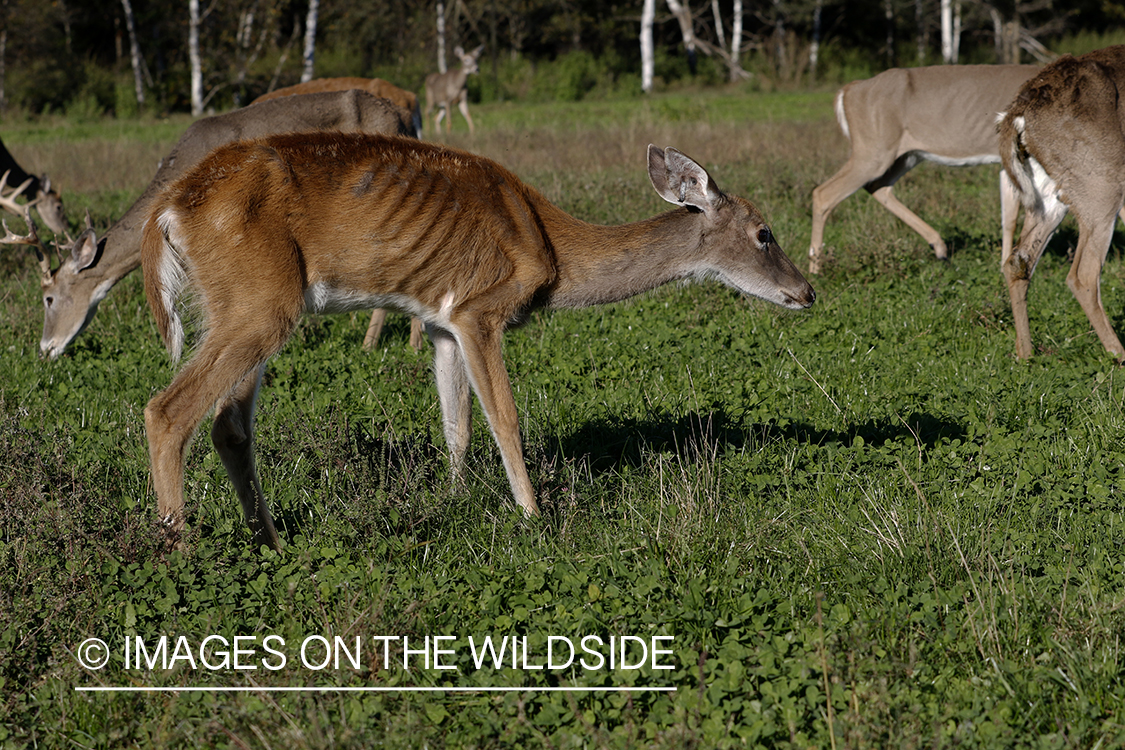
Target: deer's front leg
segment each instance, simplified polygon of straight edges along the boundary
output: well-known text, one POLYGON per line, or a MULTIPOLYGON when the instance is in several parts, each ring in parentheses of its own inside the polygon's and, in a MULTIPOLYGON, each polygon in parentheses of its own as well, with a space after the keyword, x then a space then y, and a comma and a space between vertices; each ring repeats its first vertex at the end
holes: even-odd
POLYGON ((472 384, 499 448, 515 500, 527 516, 539 516, 539 510, 523 456, 517 413, 509 379, 502 357, 501 346, 501 333, 499 329, 486 332, 485 327, 469 325, 465 328, 473 333, 467 335, 463 334, 458 342, 472 384))
POLYGON ((443 419, 443 429, 450 455, 451 471, 455 480, 463 479, 464 459, 471 435, 471 396, 468 377, 459 346, 450 331, 428 324, 426 328, 434 347, 434 363, 435 377, 443 419))

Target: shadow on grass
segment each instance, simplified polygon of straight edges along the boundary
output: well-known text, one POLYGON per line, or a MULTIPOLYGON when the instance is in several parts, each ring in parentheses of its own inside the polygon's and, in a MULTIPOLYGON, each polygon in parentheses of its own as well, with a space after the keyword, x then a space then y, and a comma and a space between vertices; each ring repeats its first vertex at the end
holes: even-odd
POLYGON ((594 473, 611 472, 623 466, 640 467, 654 453, 671 453, 692 462, 716 449, 756 449, 774 442, 792 442, 805 445, 825 446, 829 444, 852 445, 858 436, 868 445, 881 445, 886 442, 906 442, 932 448, 943 440, 964 439, 967 434, 962 424, 925 414, 915 413, 903 419, 870 420, 844 431, 818 429, 806 423, 744 423, 722 411, 703 413, 692 413, 678 417, 663 415, 650 418, 593 421, 568 435, 550 439, 545 450, 549 457, 585 461, 594 473))

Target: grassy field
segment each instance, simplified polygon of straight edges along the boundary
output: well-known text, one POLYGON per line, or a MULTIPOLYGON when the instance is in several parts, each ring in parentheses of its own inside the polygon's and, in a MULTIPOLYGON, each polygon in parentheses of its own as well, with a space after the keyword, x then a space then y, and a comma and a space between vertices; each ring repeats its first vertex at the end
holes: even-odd
MULTIPOLYGON (((148 473, 142 407, 174 372, 155 334, 137 273, 114 288, 86 333, 55 363, 36 359, 42 313, 34 261, 14 247, 0 259, 0 745, 14 747, 418 747, 1107 748, 1125 745, 1125 520, 1118 497, 1125 478, 1125 375, 1099 344, 1064 284, 1075 229, 1068 222, 1043 259, 1029 293, 1036 357, 1017 362, 1006 291, 998 269, 999 219, 995 167, 955 170, 921 166, 896 191, 950 241, 952 260, 937 263, 926 246, 865 194, 846 200, 828 222, 829 263, 812 310, 790 314, 712 284, 667 287, 628 302, 585 311, 537 315, 506 338, 506 356, 543 519, 527 522, 513 509, 499 456, 478 412, 467 488, 450 484, 427 354, 408 348, 406 318, 395 317, 378 351, 361 352, 365 315, 309 317, 269 368, 258 415, 259 468, 287 549, 280 555, 253 551, 231 487, 203 429, 189 456, 187 552, 163 555, 148 473), (82 666, 87 638, 103 639, 111 657, 101 670, 82 666), (428 689, 378 692, 279 692, 276 687, 428 689), (499 665, 478 650, 485 636, 510 647, 499 665), (110 686, 162 690, 115 693, 78 690, 110 686)), ((669 96, 631 103, 476 108, 474 140, 459 119, 450 141, 500 160, 578 217, 602 223, 632 221, 665 209, 644 173, 645 144, 674 145, 706 164, 722 188, 758 203, 782 245, 802 268, 810 230, 810 190, 843 163, 847 148, 831 117, 831 92, 806 94, 669 96)), ((129 205, 186 122, 2 130, 3 141, 29 168, 48 169, 63 189, 75 228, 86 204, 102 228, 129 205)), ((1104 270, 1102 295, 1118 330, 1125 329, 1125 266, 1114 248, 1104 270)))

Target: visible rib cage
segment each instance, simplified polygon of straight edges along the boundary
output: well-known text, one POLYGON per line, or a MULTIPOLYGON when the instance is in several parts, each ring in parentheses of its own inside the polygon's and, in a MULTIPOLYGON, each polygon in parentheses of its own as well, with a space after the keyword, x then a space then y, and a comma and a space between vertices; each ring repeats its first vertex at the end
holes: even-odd
POLYGON ((183 463, 192 434, 214 406, 212 436, 258 542, 280 546, 253 461, 253 412, 265 363, 288 341, 302 313, 373 306, 398 308, 424 318, 434 346, 434 368, 453 474, 459 476, 468 447, 474 391, 500 452, 515 500, 528 515, 539 511, 522 452, 517 412, 500 344, 504 331, 536 307, 576 307, 624 299, 672 280, 713 276, 739 290, 796 310, 814 304, 815 292, 780 249, 760 212, 745 199, 723 194, 702 167, 675 149, 648 148, 649 177, 659 196, 680 207, 645 221, 614 227, 594 226, 569 216, 497 163, 465 152, 404 138, 322 132, 267 137, 220 147, 156 199, 141 244, 147 295, 161 333, 174 355, 182 345, 182 326, 175 312, 176 298, 185 285, 196 295, 204 318, 202 340, 172 384, 149 402, 145 414, 157 501, 173 539, 183 523, 183 463))

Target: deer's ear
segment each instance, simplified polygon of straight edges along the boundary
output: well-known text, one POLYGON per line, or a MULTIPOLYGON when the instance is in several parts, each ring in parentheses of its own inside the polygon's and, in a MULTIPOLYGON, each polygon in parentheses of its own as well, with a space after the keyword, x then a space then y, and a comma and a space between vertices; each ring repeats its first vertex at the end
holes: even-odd
POLYGON ((76 269, 80 271, 90 267, 96 263, 98 256, 98 240, 95 231, 91 228, 87 228, 75 241, 71 250, 71 255, 74 261, 76 269))
POLYGON ((676 205, 691 206, 708 213, 714 210, 722 199, 722 194, 705 169, 689 157, 673 148, 662 149, 650 144, 648 150, 649 175, 655 190, 663 199, 676 205))

